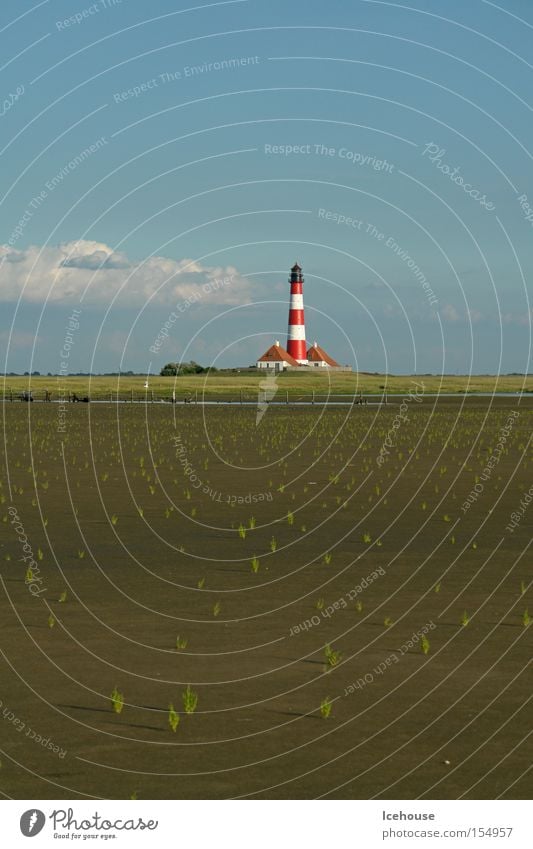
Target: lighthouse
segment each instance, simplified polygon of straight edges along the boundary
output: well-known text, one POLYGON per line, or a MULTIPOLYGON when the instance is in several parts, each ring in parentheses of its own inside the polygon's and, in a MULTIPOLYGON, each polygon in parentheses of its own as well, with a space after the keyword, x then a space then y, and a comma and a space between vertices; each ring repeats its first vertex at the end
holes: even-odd
POLYGON ((288 330, 287 353, 300 365, 308 365, 303 300, 303 287, 304 279, 302 275, 302 269, 297 263, 292 267, 289 280, 290 286, 290 302, 289 309, 288 330))

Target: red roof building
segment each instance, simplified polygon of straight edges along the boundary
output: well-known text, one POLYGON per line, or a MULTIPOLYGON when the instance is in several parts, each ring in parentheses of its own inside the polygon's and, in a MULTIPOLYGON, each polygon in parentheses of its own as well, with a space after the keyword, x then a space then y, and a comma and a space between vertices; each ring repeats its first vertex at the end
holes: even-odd
POLYGON ((271 369, 277 371, 281 371, 289 367, 298 367, 299 364, 280 344, 278 340, 257 360, 257 368, 262 369, 271 369))
POLYGON ((313 346, 308 349, 307 356, 309 366, 318 367, 340 368, 340 365, 319 346, 317 342, 314 342, 313 346))

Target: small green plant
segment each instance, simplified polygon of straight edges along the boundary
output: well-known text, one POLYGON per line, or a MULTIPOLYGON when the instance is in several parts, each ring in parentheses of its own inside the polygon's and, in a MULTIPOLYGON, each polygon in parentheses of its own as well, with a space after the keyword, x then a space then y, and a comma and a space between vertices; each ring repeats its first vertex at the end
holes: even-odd
POLYGON ((39 548, 38 547, 37 554, 38 560, 41 561, 43 560, 44 555, 43 551, 39 548))
POLYGON ((52 613, 51 612, 48 618, 48 626, 49 628, 53 628, 55 624, 55 620, 56 621, 52 613))
POLYGON ((328 565, 331 563, 332 558, 332 554, 328 552, 329 553, 324 554, 324 558, 323 559, 325 564, 328 565))
POLYGON ((421 642, 421 647, 422 651, 426 656, 429 652, 430 648, 430 643, 425 633, 422 637, 421 642))
POLYGON ((212 611, 214 616, 217 617, 219 614, 221 610, 221 605, 220 601, 217 601, 214 605, 212 611))
POLYGON ((271 539, 270 544, 270 548, 272 552, 275 552, 277 549, 277 542, 274 536, 271 539))
POLYGON ((321 716, 325 719, 329 718, 332 708, 333 703, 327 695, 322 701, 320 705, 320 712, 321 716))
POLYGON ((179 637, 181 636, 179 634, 176 639, 176 650, 182 650, 186 648, 188 644, 188 639, 183 637, 179 637))
POLYGON ((355 608, 358 613, 361 613, 363 610, 363 604, 361 600, 357 600, 355 604, 355 608))
POLYGON ((532 618, 529 613, 527 608, 526 608, 522 616, 522 622, 524 627, 528 627, 531 624, 532 618))
POLYGON ((322 610, 324 606, 324 598, 319 598, 317 601, 315 606, 317 610, 322 610))
POLYGON ((114 527, 117 524, 118 520, 118 516, 115 514, 114 513, 111 517, 111 521, 114 527))
POLYGON ((79 550, 78 551, 78 558, 80 559, 84 559, 86 551, 81 549, 79 550))
POLYGON ((385 627, 389 627, 393 624, 393 620, 389 617, 386 617, 384 620, 384 625, 385 627))
POLYGON ((287 514, 287 522, 289 526, 292 526, 294 523, 294 514, 290 511, 288 511, 287 514))
POLYGON ((172 703, 170 703, 169 707, 168 720, 170 728, 175 733, 179 724, 180 718, 179 714, 176 712, 172 703))
POLYGON ((25 582, 28 583, 32 583, 33 581, 34 575, 32 570, 31 567, 28 567, 25 574, 25 582))
POLYGON ((245 539, 246 537, 246 531, 245 527, 241 523, 238 530, 239 536, 241 539, 245 539))
POLYGON ((256 521, 255 517, 252 516, 249 520, 249 527, 250 529, 254 529, 256 526, 256 521))
POLYGON ((342 654, 338 651, 333 649, 328 643, 325 647, 324 651, 327 664, 330 668, 337 666, 340 662, 342 658, 342 654))
POLYGON ((203 577, 199 579, 197 583, 197 588, 202 590, 205 584, 205 577, 203 577))
POLYGON ((143 508, 139 507, 138 508, 138 513, 141 518, 145 517, 144 516, 144 512, 143 508))
POLYGON ((435 593, 439 593, 441 588, 441 584, 440 582, 436 584, 434 588, 435 593))
POLYGON ((525 582, 523 581, 521 581, 520 589, 521 591, 521 595, 524 595, 526 591, 527 588, 525 582))
POLYGON ((115 686, 112 692, 111 697, 112 706, 115 713, 119 714, 122 712, 124 704, 124 695, 118 691, 117 687, 115 686))
POLYGON ((462 626, 467 626, 470 620, 470 618, 465 610, 462 615, 460 620, 462 626))
POLYGON ((66 602, 67 598, 67 590, 63 590, 65 591, 62 591, 58 599, 59 604, 60 603, 62 603, 66 602))
POLYGON ((259 569, 260 565, 260 561, 259 560, 255 555, 251 561, 250 560, 251 566, 251 568, 254 573, 257 573, 259 569))
POLYGON ((303 524, 300 529, 302 533, 306 533, 306 531, 307 529, 305 524, 303 524))
POLYGON ((450 516, 448 514, 444 514, 443 517, 443 521, 449 523, 451 520, 450 516))
POLYGON ((370 534, 367 532, 365 532, 362 537, 363 542, 367 544, 371 543, 372 539, 370 534))
POLYGON ((186 690, 182 694, 182 698, 184 709, 187 714, 191 714, 195 712, 197 706, 198 700, 198 694, 191 690, 191 688, 188 684, 186 690))

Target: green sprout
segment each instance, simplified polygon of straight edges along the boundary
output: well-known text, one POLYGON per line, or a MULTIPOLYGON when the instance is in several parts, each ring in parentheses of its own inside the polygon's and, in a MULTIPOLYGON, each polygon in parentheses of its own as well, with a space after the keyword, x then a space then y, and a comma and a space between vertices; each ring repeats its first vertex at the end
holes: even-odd
POLYGON ((328 666, 332 668, 338 665, 342 659, 342 655, 339 651, 332 649, 330 645, 326 644, 324 651, 326 660, 328 666))
POLYGON ((113 709, 116 714, 121 714, 124 704, 124 697, 123 693, 119 692, 116 686, 115 686, 111 695, 111 700, 113 709))
POLYGON ((176 712, 172 703, 170 703, 169 707, 168 720, 170 728, 175 733, 179 724, 180 718, 179 714, 176 712))
POLYGON ((195 712, 197 706, 198 700, 198 696, 191 688, 188 684, 186 690, 182 694, 182 698, 184 709, 187 714, 191 714, 195 712))
POLYGON ((329 718, 332 708, 333 703, 329 697, 330 696, 326 696, 322 701, 320 705, 320 712, 321 716, 325 719, 329 718))

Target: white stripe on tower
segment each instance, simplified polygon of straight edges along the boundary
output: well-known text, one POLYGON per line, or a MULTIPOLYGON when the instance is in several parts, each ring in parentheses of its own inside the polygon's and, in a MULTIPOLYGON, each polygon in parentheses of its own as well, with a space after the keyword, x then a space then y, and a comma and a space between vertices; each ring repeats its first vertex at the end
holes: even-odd
POLYGON ((291 270, 291 275, 289 279, 290 285, 290 300, 288 330, 287 352, 299 363, 303 365, 307 365, 307 348, 305 338, 305 328, 303 298, 303 279, 301 267, 296 263, 291 270))
POLYGON ((301 325, 289 325, 288 341, 301 340, 305 341, 305 327, 301 325))

